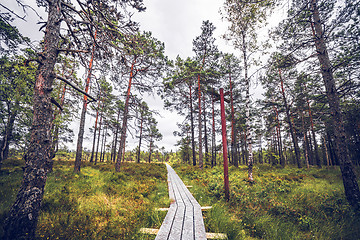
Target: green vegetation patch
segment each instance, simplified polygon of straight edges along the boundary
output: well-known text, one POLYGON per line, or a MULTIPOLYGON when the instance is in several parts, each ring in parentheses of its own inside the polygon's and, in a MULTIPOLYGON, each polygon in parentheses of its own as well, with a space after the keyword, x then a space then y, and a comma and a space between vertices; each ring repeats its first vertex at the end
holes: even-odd
POLYGON ((174 165, 175 169, 188 185, 195 185, 190 190, 202 206, 209 205, 213 206, 212 210, 204 213, 206 229, 210 232, 219 232, 228 233, 228 239, 359 239, 360 233, 360 220, 352 211, 345 198, 341 175, 339 169, 319 169, 315 168, 305 169, 300 169, 292 167, 278 168, 268 165, 254 166, 254 175, 255 183, 250 183, 247 179, 247 167, 243 166, 236 168, 231 166, 229 170, 230 186, 230 202, 224 201, 223 179, 223 170, 221 165, 214 168, 207 168, 202 171, 195 167, 183 165, 174 165))
MULTIPOLYGON (((143 227, 159 227, 165 215, 154 210, 158 205, 165 204, 168 199, 166 181, 166 169, 164 164, 146 164, 124 163, 120 173, 115 173, 113 164, 99 164, 95 166, 85 163, 79 174, 73 173, 73 161, 54 161, 54 171, 48 177, 37 230, 37 238, 42 239, 154 239, 154 236, 139 235, 139 229, 143 227)), ((17 168, 12 172, 3 169, 0 176, 1 190, 1 196, 6 196, 0 200, 0 222, 4 221, 8 211, 15 199, 22 176, 22 168, 17 168)))

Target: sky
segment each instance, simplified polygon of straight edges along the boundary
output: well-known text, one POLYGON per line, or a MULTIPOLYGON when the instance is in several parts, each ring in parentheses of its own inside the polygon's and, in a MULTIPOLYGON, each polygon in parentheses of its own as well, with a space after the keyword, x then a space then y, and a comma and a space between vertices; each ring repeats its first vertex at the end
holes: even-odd
MULTIPOLYGON (((208 20, 215 25, 214 37, 217 39, 215 43, 218 47, 220 51, 234 53, 239 56, 239 51, 233 49, 221 36, 226 32, 228 23, 222 20, 222 17, 219 11, 223 4, 222 0, 144 0, 144 4, 147 8, 145 12, 138 13, 134 13, 133 20, 140 22, 140 31, 151 31, 154 37, 165 43, 165 53, 169 58, 174 60, 178 54, 182 58, 190 57, 194 55, 192 51, 192 41, 201 34, 201 26, 203 21, 208 20)), ((184 120, 175 113, 172 113, 163 109, 163 101, 156 95, 154 96, 144 96, 150 108, 159 112, 161 116, 156 116, 158 123, 158 127, 164 138, 156 144, 160 147, 165 147, 166 150, 176 150, 175 143, 180 138, 174 137, 173 133, 177 128, 176 123, 184 120)), ((24 36, 39 40, 43 37, 43 33, 37 31, 41 26, 36 24, 39 19, 31 10, 28 10, 27 22, 21 21, 17 22, 18 27, 24 36)), ((77 140, 77 131, 79 124, 79 119, 77 119, 70 125, 74 129, 75 137, 73 143, 66 145, 71 149, 75 149, 77 140)), ((91 136, 90 132, 85 132, 84 147, 91 150, 91 136)), ((127 149, 133 149, 137 144, 137 140, 128 135, 128 139, 127 149)), ((6 5, 12 9, 16 9, 15 1, 0 0, 0 2, 7 1, 6 5)), ((93 126, 95 120, 87 114, 86 126, 93 126)), ((46 14, 42 8, 38 13, 46 20, 46 14)), ((26 0, 27 3, 36 2, 33 0, 26 0)))
MULTIPOLYGON (((194 56, 192 49, 192 41, 201 34, 201 28, 202 22, 208 20, 214 24, 216 28, 213 35, 217 39, 215 43, 219 46, 219 50, 229 52, 234 52, 231 46, 224 41, 221 37, 225 32, 227 28, 227 23, 223 21, 219 11, 223 4, 222 0, 184 0, 180 1, 176 0, 143 0, 147 9, 145 12, 136 14, 133 17, 134 20, 140 23, 140 29, 144 31, 151 31, 154 37, 165 43, 165 54, 171 59, 175 60, 178 55, 183 58, 194 56)), ((176 150, 175 144, 179 137, 174 137, 173 132, 178 129, 176 125, 177 122, 181 123, 184 119, 175 113, 164 110, 162 100, 158 96, 147 98, 149 107, 159 111, 162 115, 156 117, 159 123, 158 127, 163 136, 163 140, 156 144, 160 147, 164 146, 168 150, 176 150)))

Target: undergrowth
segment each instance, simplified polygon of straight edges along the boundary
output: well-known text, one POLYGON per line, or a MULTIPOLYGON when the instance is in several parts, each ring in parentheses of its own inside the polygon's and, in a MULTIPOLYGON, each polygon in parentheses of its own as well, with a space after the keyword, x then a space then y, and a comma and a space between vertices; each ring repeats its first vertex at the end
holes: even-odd
POLYGON ((254 167, 254 173, 255 183, 250 183, 247 179, 247 170, 245 166, 237 168, 233 167, 229 168, 230 184, 230 198, 229 202, 224 201, 223 180, 223 170, 221 166, 206 169, 202 171, 195 167, 184 165, 175 165, 174 167, 178 174, 190 185, 194 185, 191 191, 202 206, 211 204, 213 208, 208 212, 204 213, 206 229, 210 232, 220 232, 227 233, 229 239, 327 239, 346 239, 353 240, 360 239, 360 220, 352 211, 345 198, 340 171, 336 169, 319 169, 315 168, 305 169, 300 169, 292 167, 278 168, 267 165, 258 166, 254 167))
MULTIPOLYGON (((143 227, 159 228, 165 215, 153 209, 168 205, 165 164, 146 164, 126 163, 122 164, 121 173, 114 173, 114 165, 104 163, 93 166, 88 163, 84 163, 80 174, 73 173, 73 161, 55 161, 53 171, 48 176, 36 234, 38 239, 138 239, 151 240, 156 236, 139 234, 139 229, 143 227)), ((6 163, 0 173, 0 239, 3 232, 2 226, 9 210, 14 201, 21 182, 22 175, 21 162, 12 160, 6 163)))

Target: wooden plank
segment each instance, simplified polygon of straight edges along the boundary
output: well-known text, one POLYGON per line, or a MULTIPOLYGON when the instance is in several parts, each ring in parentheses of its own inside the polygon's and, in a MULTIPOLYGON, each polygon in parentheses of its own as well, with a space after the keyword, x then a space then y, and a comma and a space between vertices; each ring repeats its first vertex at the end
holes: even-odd
POLYGON ((222 233, 206 233, 206 238, 209 239, 227 239, 227 235, 222 233))
POLYGON ((212 206, 205 206, 201 207, 202 212, 203 211, 206 211, 212 209, 212 206))
POLYGON ((160 229, 146 228, 141 228, 139 232, 145 234, 158 234, 159 230, 160 229))
POLYGON ((174 170, 167 164, 169 197, 174 200, 171 204, 167 214, 163 222, 155 239, 158 240, 205 240, 206 236, 204 224, 201 209, 201 207, 174 170))

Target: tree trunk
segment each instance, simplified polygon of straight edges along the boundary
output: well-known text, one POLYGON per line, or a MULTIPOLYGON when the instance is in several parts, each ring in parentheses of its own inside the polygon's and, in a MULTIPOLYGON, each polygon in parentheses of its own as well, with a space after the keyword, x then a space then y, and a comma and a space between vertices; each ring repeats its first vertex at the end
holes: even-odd
POLYGON ((115 162, 116 158, 116 152, 118 139, 118 135, 120 126, 119 121, 121 111, 120 107, 118 113, 117 117, 116 126, 116 130, 114 138, 113 156, 111 160, 113 162, 115 162))
POLYGON ((232 82, 231 73, 229 73, 230 94, 231 115, 231 154, 233 165, 236 167, 238 167, 238 156, 236 144, 237 140, 236 142, 235 124, 235 112, 234 108, 233 95, 232 82))
POLYGON ((330 61, 325 41, 319 12, 317 6, 317 0, 312 0, 312 10, 314 37, 315 45, 319 62, 321 67, 321 72, 326 90, 329 106, 331 113, 331 117, 334 128, 335 148, 335 152, 339 160, 342 174, 346 198, 355 211, 359 211, 360 207, 360 192, 359 188, 350 158, 349 157, 346 141, 346 136, 340 106, 340 100, 338 95, 330 61))
POLYGON ((139 142, 138 149, 137 158, 137 162, 140 163, 141 146, 142 138, 143 122, 143 112, 141 112, 141 118, 140 131, 139 142))
POLYGON ((212 154, 211 165, 212 167, 216 166, 216 138, 215 121, 215 113, 214 102, 214 98, 212 95, 212 154))
POLYGON ((14 109, 10 114, 10 115, 8 118, 5 128, 5 132, 2 140, 0 146, 0 171, 1 169, 2 163, 7 159, 9 150, 9 146, 11 141, 13 137, 13 128, 18 111, 17 110, 19 104, 18 101, 15 104, 14 109))
POLYGON ((151 163, 152 147, 153 144, 151 138, 150 141, 149 150, 149 154, 148 163, 151 163))
POLYGON ((281 131, 279 117, 278 110, 275 105, 273 105, 274 113, 275 111, 277 125, 276 126, 276 131, 278 142, 279 147, 278 151, 280 160, 280 163, 282 167, 285 167, 285 163, 283 153, 282 147, 283 148, 282 144, 281 131))
POLYGON ((98 131, 97 145, 95 155, 95 159, 94 163, 95 165, 97 164, 98 156, 100 141, 100 137, 102 126, 103 114, 102 111, 100 115, 100 119, 98 131))
POLYGON ((305 99, 307 100, 308 111, 310 119, 311 129, 312 136, 314 148, 315 153, 315 157, 316 163, 319 168, 321 168, 321 162, 320 160, 318 147, 315 134, 314 125, 312 114, 312 112, 310 106, 309 99, 305 99))
POLYGON ((193 111, 192 94, 192 89, 190 83, 189 85, 189 89, 190 95, 189 99, 190 103, 190 112, 191 130, 191 136, 192 146, 192 150, 193 166, 196 166, 196 157, 195 140, 194 126, 193 111))
POLYGON ((127 127, 127 121, 129 108, 129 104, 131 89, 134 72, 134 67, 136 63, 136 58, 135 58, 132 64, 130 72, 130 78, 129 78, 127 94, 126 98, 124 111, 122 128, 121 129, 121 133, 120 144, 117 158, 116 162, 115 169, 116 172, 120 172, 121 161, 123 157, 123 154, 125 154, 125 150, 123 153, 123 149, 125 148, 126 137, 127 127))
POLYGON ((94 153, 95 149, 96 138, 97 128, 99 114, 99 110, 101 102, 100 100, 98 103, 98 109, 96 111, 96 115, 94 129, 93 142, 92 146, 92 150, 90 160, 90 162, 93 162, 94 153))
POLYGON ((51 105, 51 94, 54 78, 54 67, 58 54, 58 48, 60 36, 61 12, 61 0, 47 0, 48 18, 44 40, 44 47, 42 64, 39 64, 38 74, 36 78, 33 101, 33 117, 30 142, 28 150, 25 157, 25 167, 23 180, 15 201, 10 211, 4 227, 4 239, 34 239, 36 227, 48 172, 51 170, 52 160, 50 157, 52 145, 52 140, 51 133, 53 113, 51 105))
MULTIPOLYGON (((55 128, 53 136, 53 142, 52 147, 53 151, 52 155, 54 158, 57 151, 58 151, 59 139, 59 125, 56 125, 55 128)), ((61 97, 60 106, 63 107, 65 99, 66 87, 67 86, 65 83, 64 85, 61 97)), ((60 107, 58 114, 59 118, 61 116, 62 112, 61 108, 60 107)), ((54 121, 56 117, 56 114, 54 114, 54 121)))
POLYGON ((285 92, 283 84, 283 82, 281 74, 281 70, 279 68, 279 73, 281 84, 281 90, 285 108, 286 109, 286 113, 287 119, 290 129, 291 137, 293 142, 295 153, 296 161, 298 168, 302 168, 301 163, 300 154, 297 137, 296 136, 295 129, 292 123, 290 113, 290 109, 287 103, 287 98, 286 100, 285 92))
POLYGON ((202 127, 201 110, 201 91, 200 78, 200 74, 198 74, 198 108, 199 113, 198 114, 198 121, 199 137, 198 142, 199 140, 199 168, 202 169, 203 169, 203 161, 202 144, 202 127))
POLYGON ((302 129, 304 142, 303 145, 305 160, 307 168, 309 169, 309 157, 308 140, 306 135, 307 130, 305 128, 303 113, 301 110, 300 112, 302 123, 302 129))
POLYGON ((107 127, 106 123, 105 126, 103 130, 102 140, 101 147, 100 162, 104 162, 104 156, 106 141, 107 127))
MULTIPOLYGON (((80 124, 78 136, 77 146, 75 162, 74 167, 74 172, 80 172, 81 164, 83 139, 85 127, 85 121, 87 109, 87 100, 88 96, 84 95, 83 102, 83 106, 80 120, 80 124)), ((91 58, 89 64, 88 74, 86 83, 85 92, 88 93, 90 84, 92 69, 94 56, 95 48, 95 43, 94 41, 93 45, 91 54, 91 58)), ((97 30, 96 32, 95 30, 94 40, 95 42, 96 41, 97 30)))
POLYGON ((206 105, 205 98, 205 94, 203 94, 203 108, 204 124, 204 139, 205 145, 204 143, 205 147, 205 163, 209 162, 208 161, 209 152, 208 147, 208 140, 207 127, 206 108, 205 103, 206 105))

